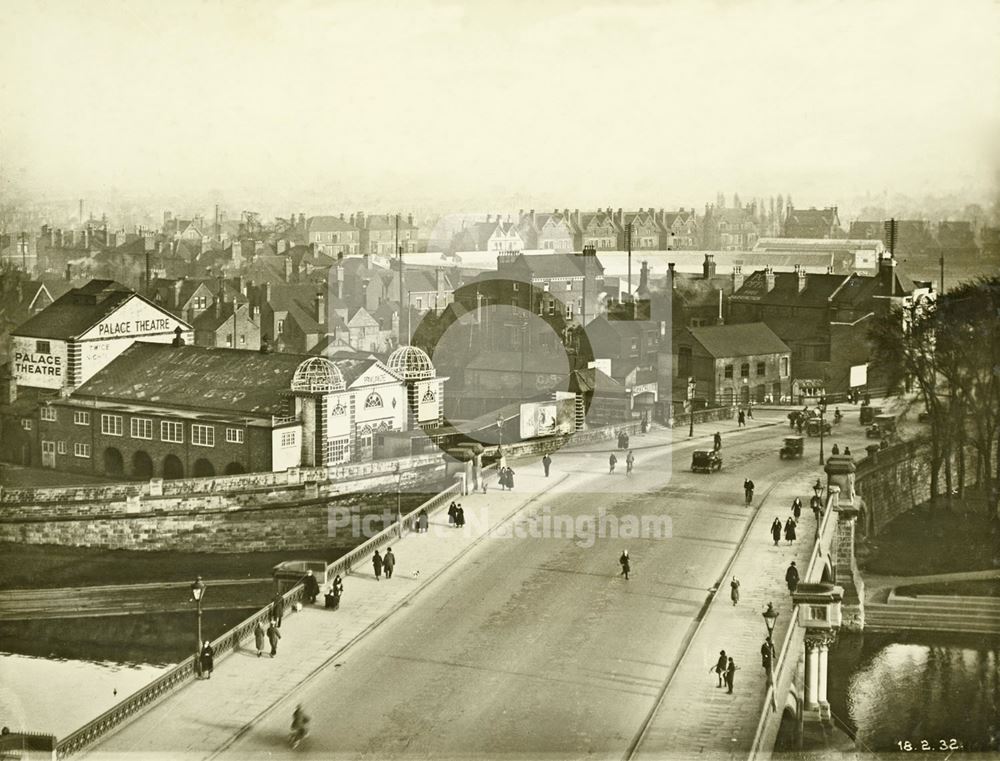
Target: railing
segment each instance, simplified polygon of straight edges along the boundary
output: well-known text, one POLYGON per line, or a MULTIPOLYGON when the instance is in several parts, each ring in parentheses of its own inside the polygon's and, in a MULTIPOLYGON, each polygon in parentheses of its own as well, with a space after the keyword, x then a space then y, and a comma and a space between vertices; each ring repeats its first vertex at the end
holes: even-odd
MULTIPOLYGON (((183 661, 58 743, 56 749, 59 758, 65 758, 79 752, 104 735, 197 675, 196 666, 197 656, 191 656, 183 661)), ((376 549, 403 535, 403 529, 410 530, 421 510, 427 510, 428 516, 442 507, 448 500, 462 492, 462 479, 458 481, 422 504, 362 544, 327 566, 327 577, 331 572, 347 575, 354 565, 376 549)), ((240 648, 240 643, 251 635, 258 621, 264 623, 270 620, 272 606, 269 604, 223 634, 211 643, 217 660, 240 648)), ((282 596, 284 610, 302 598, 303 584, 298 584, 282 596)))
MULTIPOLYGON (((766 725, 771 712, 777 712, 776 697, 776 685, 786 661, 791 655, 790 642, 795 631, 798 614, 798 606, 793 605, 790 622, 777 657, 775 666, 772 671, 773 678, 765 693, 763 709, 748 756, 751 761, 757 758, 764 735, 766 725)), ((822 544, 832 515, 836 512, 834 494, 828 492, 826 506, 804 579, 809 580, 813 575, 817 564, 822 557, 822 544)))

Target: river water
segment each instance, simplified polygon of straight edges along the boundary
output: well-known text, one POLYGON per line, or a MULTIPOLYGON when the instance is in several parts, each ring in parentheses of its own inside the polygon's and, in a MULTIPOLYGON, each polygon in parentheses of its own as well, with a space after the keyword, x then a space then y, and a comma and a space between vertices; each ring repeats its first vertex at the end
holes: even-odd
POLYGON ((874 752, 897 751, 938 751, 931 757, 943 757, 947 750, 971 752, 995 751, 999 749, 1000 708, 1000 641, 996 637, 913 633, 873 634, 847 634, 842 632, 830 652, 829 698, 833 712, 857 730, 860 749, 874 752))

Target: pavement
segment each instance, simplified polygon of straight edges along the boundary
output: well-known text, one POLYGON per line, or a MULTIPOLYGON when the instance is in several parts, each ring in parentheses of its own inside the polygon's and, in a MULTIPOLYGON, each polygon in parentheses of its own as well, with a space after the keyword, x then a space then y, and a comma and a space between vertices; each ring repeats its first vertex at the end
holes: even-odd
MULTIPOLYGON (((399 569, 393 579, 376 582, 369 567, 360 567, 344 580, 344 597, 339 611, 310 607, 285 615, 277 656, 258 658, 250 643, 218 662, 212 678, 192 683, 170 695, 155 708, 110 735, 86 755, 95 759, 122 754, 206 759, 228 752, 234 758, 247 757, 242 748, 243 737, 257 751, 249 736, 265 725, 287 729, 290 699, 329 683, 333 672, 346 665, 351 649, 400 629, 424 603, 425 592, 447 606, 451 584, 458 588, 457 567, 467 570, 490 561, 483 551, 472 552, 493 532, 550 493, 574 494, 606 472, 605 451, 593 454, 557 453, 551 478, 545 479, 534 459, 513 463, 517 472, 514 492, 499 492, 492 483, 488 493, 462 497, 467 523, 464 532, 448 527, 445 512, 434 515, 428 534, 408 534, 393 546, 399 569), (401 617, 392 627, 380 627, 396 613, 401 617)), ((746 539, 737 553, 733 571, 742 583, 739 605, 730 603, 727 579, 686 649, 675 647, 687 626, 678 626, 669 650, 645 661, 641 652, 629 652, 632 673, 613 677, 631 684, 630 695, 650 710, 648 729, 636 746, 637 755, 654 759, 668 753, 730 752, 734 747, 748 748, 760 716, 765 688, 758 655, 764 626, 759 614, 770 600, 781 613, 774 638, 780 643, 788 623, 790 603, 783 572, 791 558, 804 570, 810 550, 813 516, 806 508, 799 527, 799 542, 775 547, 767 530, 773 517, 787 518, 794 495, 807 502, 819 468, 815 463, 777 465, 776 448, 768 441, 767 467, 788 475, 769 487, 758 480, 758 508, 752 515, 735 499, 712 514, 733 532, 746 526, 746 539), (715 676, 707 671, 721 648, 733 655, 739 668, 734 696, 715 686, 715 676), (670 679, 658 705, 663 679, 670 679)), ((778 427, 770 435, 775 442, 787 429, 782 418, 759 416, 741 433, 729 421, 703 425, 694 440, 675 439, 671 430, 659 428, 633 440, 634 448, 671 445, 681 460, 720 429, 725 443, 778 427)), ((724 567, 737 545, 735 541, 678 535, 687 557, 712 555, 714 567, 724 567)), ((705 600, 704 585, 657 603, 663 613, 691 620, 705 600)), ((652 450, 638 460, 636 479, 615 481, 616 494, 645 491, 641 480, 659 475, 648 465, 652 450)), ((639 721, 631 708, 626 717, 633 729, 608 739, 620 757, 639 721)), ((657 637, 649 625, 637 620, 620 643, 628 651, 629 637, 657 637)), ((836 429, 830 439, 863 450, 863 428, 859 437, 836 429)), ((737 454, 727 462, 749 468, 761 452, 737 454)), ((358 673, 360 681, 393 680, 393 671, 358 673)), ((652 599, 647 592, 636 591, 634 616, 652 599)), ((565 568, 528 569, 537 573, 565 571, 585 579, 594 575, 565 568)), ((741 471, 725 475, 726 490, 743 481, 741 471)), ((700 509, 696 489, 684 487, 684 498, 700 509)), ((399 746, 380 746, 375 756, 399 755, 399 746)), ((720 488, 724 480, 710 474, 698 482, 720 488)), ((528 694, 519 684, 510 698, 527 702, 528 694)), ((340 686, 338 699, 364 706, 340 686)), ((577 641, 577 647, 602 648, 601 642, 577 641)), ((269 756, 275 750, 273 730, 265 744, 269 756)), ((587 624, 609 625, 589 612, 587 624)), ((384 668, 402 668, 402 661, 380 662, 384 668)), ((572 607, 572 592, 556 591, 572 607)), ((494 689, 471 680, 478 693, 494 689)), ((555 623, 565 639, 566 623, 555 623)), ((467 729, 482 734, 482 724, 467 729)), ((481 624, 487 630, 491 624, 489 616, 481 624)), ((519 633, 532 638, 531 628, 519 633)), ((658 582, 650 568, 650 583, 658 582)))

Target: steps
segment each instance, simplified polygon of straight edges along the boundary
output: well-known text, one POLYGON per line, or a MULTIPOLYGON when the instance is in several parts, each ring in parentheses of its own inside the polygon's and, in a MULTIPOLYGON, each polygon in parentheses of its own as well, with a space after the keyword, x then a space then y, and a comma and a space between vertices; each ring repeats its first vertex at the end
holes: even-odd
POLYGON ((891 631, 908 630, 954 632, 981 634, 1000 634, 1000 599, 989 597, 967 597, 935 596, 903 597, 891 592, 887 603, 865 603, 865 629, 872 631, 891 631))

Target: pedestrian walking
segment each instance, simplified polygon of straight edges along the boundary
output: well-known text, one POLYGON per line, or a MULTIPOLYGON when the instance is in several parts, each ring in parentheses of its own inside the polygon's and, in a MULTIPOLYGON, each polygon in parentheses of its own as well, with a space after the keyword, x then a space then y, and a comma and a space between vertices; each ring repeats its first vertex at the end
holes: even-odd
POLYGON ((456 525, 460 528, 464 527, 465 523, 465 518, 464 509, 460 504, 457 509, 456 520, 456 525))
POLYGON ((840 453, 839 446, 835 443, 832 448, 831 453, 831 455, 839 455, 840 453))
POLYGON ((629 450, 626 459, 626 474, 630 476, 634 468, 635 457, 632 451, 633 450, 629 450))
POLYGON ((789 517, 786 522, 784 528, 784 532, 785 538, 789 545, 795 541, 796 537, 796 525, 793 518, 789 517))
POLYGON ((312 570, 308 570, 304 580, 304 585, 303 596, 309 604, 314 604, 317 596, 319 595, 320 590, 318 582, 312 570))
POLYGON ((481 479, 481 490, 484 495, 487 493, 487 479, 484 473, 481 479))
POLYGON ((728 688, 727 690, 727 694, 732 694, 733 692, 735 671, 739 668, 736 666, 732 657, 729 657, 725 673, 725 681, 728 688))
POLYGON ((258 620, 255 625, 254 630, 254 641, 257 652, 257 656, 258 658, 262 657, 264 647, 265 635, 265 631, 260 620, 258 620))
POLYGON ((623 552, 619 560, 622 570, 620 575, 623 575, 628 581, 630 572, 630 560, 627 549, 623 551, 623 552))
POLYGON ((710 668, 710 674, 713 670, 716 674, 718 679, 717 688, 721 688, 723 685, 723 676, 725 672, 728 660, 725 650, 721 650, 717 663, 710 668))
POLYGON ((802 434, 804 425, 804 417, 800 416, 796 422, 797 433, 800 435, 802 434))
POLYGON ((773 522, 772 522, 770 530, 775 546, 778 546, 782 535, 782 525, 779 518, 775 517, 773 522))
POLYGON ((380 581, 383 568, 383 560, 379 551, 375 550, 372 560, 374 574, 377 581, 380 581))
POLYGON ((747 506, 751 504, 753 497, 755 488, 755 484, 751 479, 747 478, 744 482, 745 501, 747 506))
POLYGON ((395 562, 395 557, 390 546, 390 548, 388 548, 383 559, 383 566, 387 580, 392 578, 395 562))
POLYGON ((731 589, 731 599, 734 607, 736 606, 739 600, 740 594, 739 590, 740 588, 740 582, 734 575, 730 583, 731 589))
POLYGON ((208 640, 205 640, 199 656, 199 660, 202 678, 210 679, 214 668, 214 650, 208 640))
POLYGON ((613 474, 617 463, 617 458, 614 453, 611 453, 609 457, 609 474, 613 474))
POLYGON ((273 658, 276 656, 278 641, 280 640, 281 636, 275 621, 272 620, 269 624, 267 632, 267 637, 270 644, 270 657, 273 658))
POLYGON ((738 427, 745 427, 746 419, 744 411, 740 409, 737 417, 738 427))
POLYGON ((284 606, 284 599, 280 593, 276 593, 273 599, 270 612, 271 618, 276 624, 276 626, 280 628, 282 622, 284 606))
POLYGON ((340 600, 343 592, 343 584, 339 573, 333 581, 325 596, 325 602, 326 608, 333 610, 339 609, 340 600))
POLYGON ((515 472, 512 468, 508 467, 506 472, 507 474, 507 484, 508 490, 513 490, 514 486, 514 478, 515 472))
POLYGON ((627 432, 623 432, 623 441, 622 450, 625 450, 629 449, 630 443, 630 438, 627 432))
POLYGON ((545 477, 549 477, 550 469, 552 461, 548 453, 546 453, 542 459, 542 463, 545 477))
POLYGON ((802 503, 800 498, 796 497, 793 501, 792 506, 792 510, 793 516, 797 522, 800 518, 801 515, 802 503))
POLYGON ((785 579, 790 593, 794 593, 798 585, 800 579, 798 570, 797 569, 795 561, 792 561, 786 571, 785 579))
POLYGON ((455 517, 457 510, 457 506, 455 501, 452 501, 449 506, 448 513, 449 525, 455 525, 455 517))
POLYGON ((721 451, 722 441, 721 436, 719 432, 716 432, 713 437, 713 443, 715 451, 721 451))
POLYGON ((749 404, 747 410, 747 415, 748 419, 754 419, 753 417, 752 408, 752 404, 749 404))
POLYGON ((426 509, 422 509, 417 518, 417 533, 426 533, 428 529, 429 519, 426 509))

